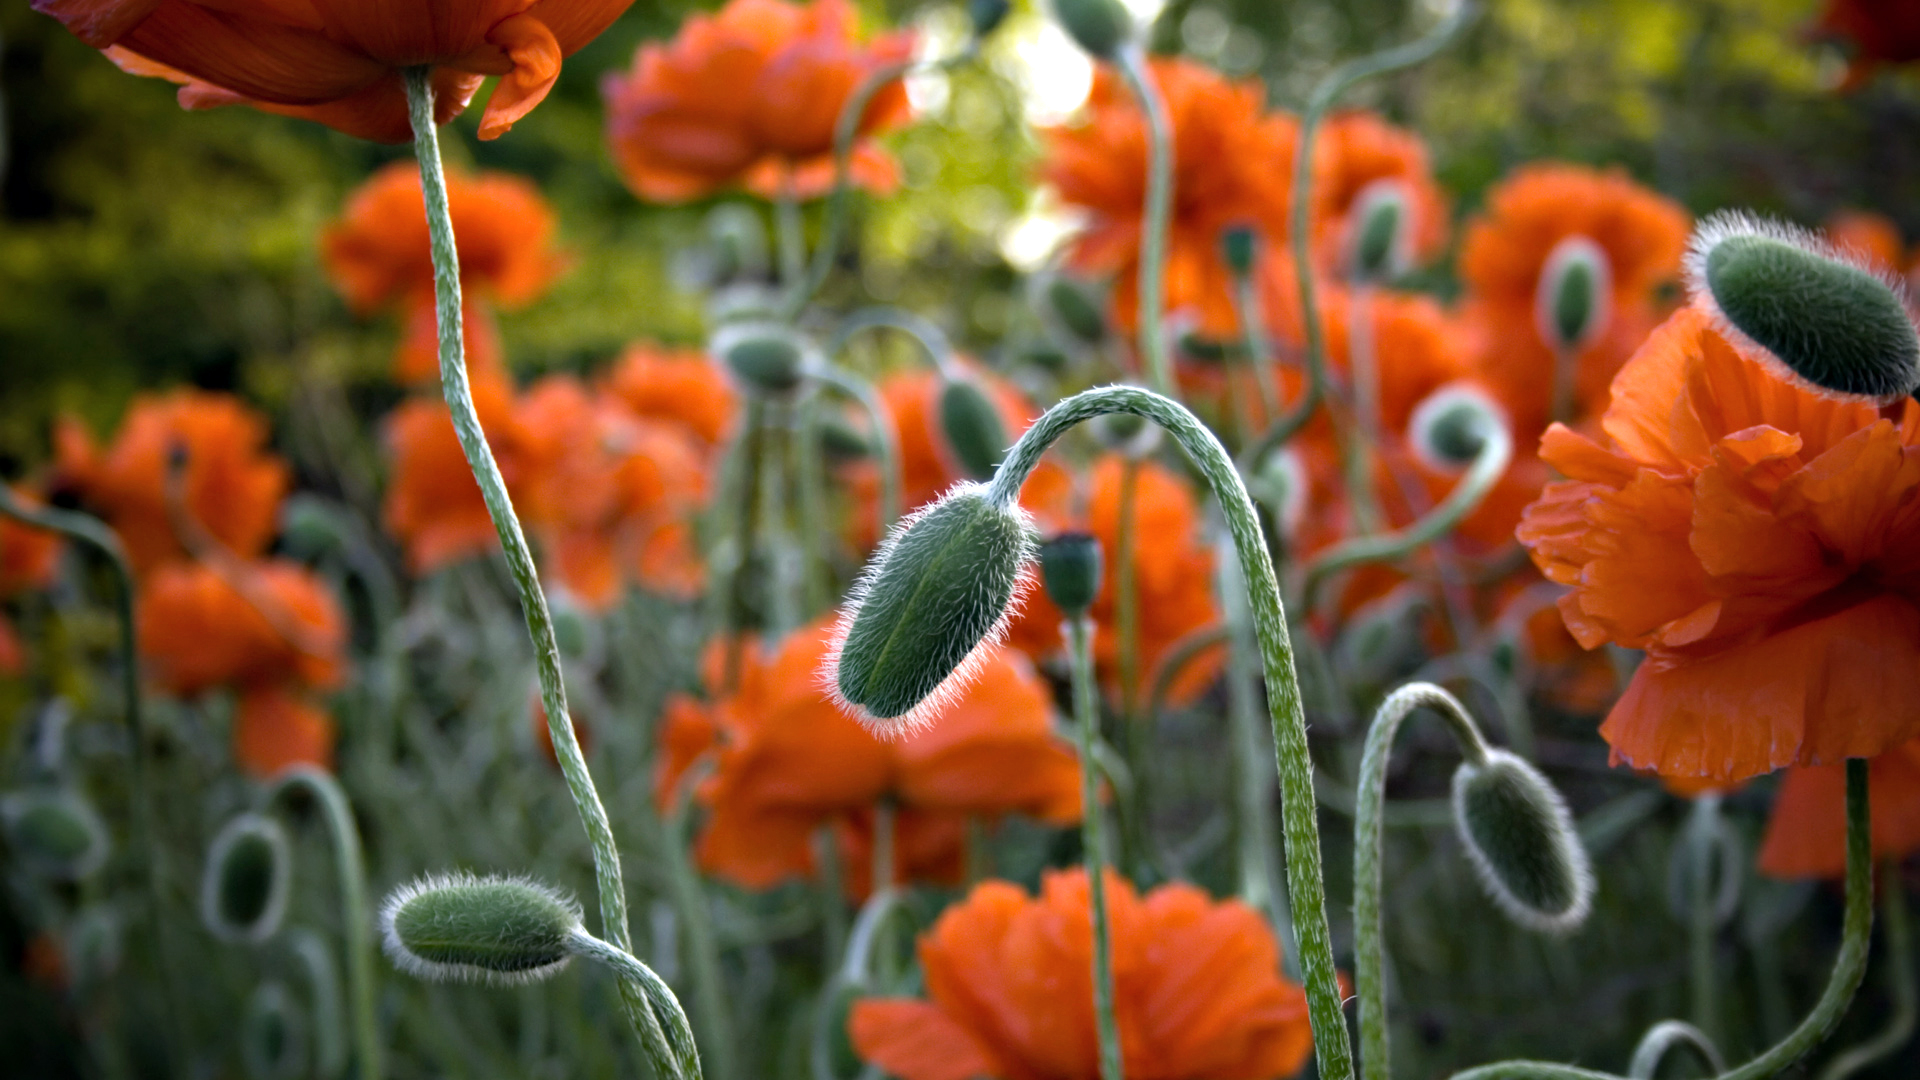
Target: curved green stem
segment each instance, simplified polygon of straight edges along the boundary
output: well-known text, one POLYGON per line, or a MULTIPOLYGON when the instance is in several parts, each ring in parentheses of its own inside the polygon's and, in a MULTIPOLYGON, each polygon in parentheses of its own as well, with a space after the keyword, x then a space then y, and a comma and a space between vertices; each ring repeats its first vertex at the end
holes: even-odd
POLYGON ((1164 709, 1173 684, 1190 664, 1210 650, 1219 646, 1227 640, 1229 630, 1223 622, 1204 626, 1177 639, 1162 652, 1155 666, 1146 703, 1146 716, 1156 720, 1164 709))
POLYGON ((1050 445, 1075 424, 1098 415, 1122 411, 1152 420, 1174 437, 1202 473, 1224 513, 1249 590, 1256 634, 1261 647, 1282 794, 1286 865, 1321 1080, 1353 1080, 1349 1035, 1341 1011, 1342 996, 1329 932, 1310 755, 1291 642, 1278 583, 1257 512, 1232 461, 1216 437, 1185 408, 1160 395, 1129 386, 1109 386, 1083 392, 1058 403, 1024 433, 995 475, 987 496, 999 506, 1012 506, 1022 484, 1050 445))
POLYGON ((334 1080, 344 1073, 347 1060, 346 1039, 339 1001, 340 993, 338 971, 325 940, 317 931, 302 927, 287 932, 288 946, 305 969, 310 996, 315 1038, 314 1071, 323 1080, 334 1080))
POLYGON ((667 817, 662 823, 665 832, 663 849, 666 875, 672 900, 685 934, 686 949, 708 1062, 717 1080, 733 1080, 737 1077, 732 1027, 720 963, 719 950, 699 873, 690 856, 690 839, 686 834, 689 805, 696 784, 683 781, 667 817))
MULTIPOLYGON (((603 935, 622 951, 631 947, 624 883, 615 839, 570 721, 552 621, 528 544, 475 409, 466 369, 458 256, 435 124, 430 67, 409 67, 404 75, 434 265, 440 377, 452 424, 499 537, 517 591, 533 648, 541 693, 553 749, 592 848, 603 935)), ((643 985, 623 977, 620 992, 625 1010, 637 1033, 643 1031, 651 1015, 643 985)))
POLYGON ((367 890, 362 843, 350 804, 337 781, 327 772, 311 765, 296 765, 281 772, 274 780, 272 798, 296 786, 308 792, 319 805, 326 820, 335 857, 335 869, 341 896, 341 916, 347 956, 347 978, 352 1011, 351 1022, 360 1078, 375 1080, 383 1075, 382 1052, 375 1012, 374 955, 367 904, 367 890))
MULTIPOLYGON (((1769 1080, 1799 1061, 1824 1041, 1844 1013, 1860 983, 1867 964, 1873 919, 1873 871, 1871 850, 1867 760, 1856 758, 1846 761, 1847 791, 1847 870, 1842 942, 1827 984, 1813 1009, 1792 1032, 1765 1052, 1740 1067, 1717 1074, 1712 1080, 1769 1080)), ((1548 1062, 1518 1060, 1490 1064, 1455 1073, 1450 1080, 1623 1080, 1614 1074, 1548 1062)))
POLYGON ((1488 747, 1469 711, 1445 689, 1430 683, 1413 683, 1397 689, 1382 702, 1367 734, 1356 792, 1354 876, 1355 980, 1358 993, 1362 1075, 1365 1080, 1388 1080, 1391 1074, 1389 1033, 1384 978, 1384 955, 1382 917, 1382 823, 1386 778, 1392 744, 1404 720, 1421 707, 1433 709, 1443 718, 1468 764, 1484 765, 1488 747))
POLYGON ((1158 393, 1177 400, 1162 328, 1165 262, 1173 195, 1174 133, 1166 105, 1147 71, 1145 52, 1137 43, 1128 43, 1115 58, 1116 66, 1141 107, 1147 126, 1149 158, 1139 257, 1137 315, 1139 348, 1150 386, 1158 393))
POLYGON ((1821 1073, 1819 1080, 1843 1080, 1868 1067, 1885 1059, 1906 1045, 1913 1035, 1920 998, 1916 990, 1913 943, 1908 910, 1908 899, 1897 860, 1890 860, 1884 865, 1885 875, 1882 887, 1881 908, 1885 924, 1889 985, 1894 1008, 1881 1032, 1836 1056, 1821 1073))
POLYGON ((1082 837, 1084 861, 1089 882, 1093 941, 1093 992, 1098 1043, 1100 1080, 1124 1080, 1124 1067, 1114 999, 1111 934, 1106 897, 1106 864, 1094 748, 1098 714, 1098 695, 1093 662, 1093 624, 1089 618, 1070 618, 1062 627, 1071 653, 1073 698, 1083 797, 1082 837))
POLYGON ((1264 755, 1259 727, 1258 650, 1246 601, 1246 590, 1230 552, 1222 552, 1218 562, 1223 611, 1228 634, 1227 678, 1228 712, 1236 758, 1234 775, 1241 899, 1270 918, 1287 950, 1282 959, 1292 977, 1298 978, 1298 954, 1293 942, 1291 914, 1286 905, 1283 890, 1278 888, 1273 856, 1272 786, 1267 773, 1256 765, 1264 755))
POLYGON ((916 341, 939 372, 950 377, 958 377, 951 340, 942 328, 931 320, 912 311, 886 305, 875 305, 856 310, 841 321, 827 347, 827 356, 838 357, 853 338, 866 331, 874 329, 892 329, 908 335, 916 341))
MULTIPOLYGON (((1274 360, 1254 277, 1248 274, 1236 276, 1233 295, 1236 316, 1240 324, 1248 368, 1254 380, 1264 416, 1271 422, 1279 418, 1279 402, 1268 369, 1274 360)), ((1251 428, 1245 435, 1250 444, 1257 435, 1251 428)))
POLYGON ((811 373, 818 381, 839 391, 856 401, 868 417, 871 441, 880 475, 880 494, 878 532, 882 537, 898 518, 901 511, 901 495, 900 460, 890 415, 883 401, 868 382, 836 365, 823 364, 811 373))
POLYGON ((1680 1021, 1668 1020, 1657 1024, 1650 1028, 1634 1051, 1628 1070, 1629 1080, 1654 1080, 1669 1051, 1678 1048, 1688 1049, 1704 1063, 1709 1076, 1725 1071, 1724 1061, 1713 1040, 1697 1027, 1680 1021))
POLYGON ((689 1022, 677 999, 665 982, 645 964, 628 952, 596 937, 577 926, 568 940, 569 952, 595 960, 611 968, 622 982, 640 985, 650 1007, 642 1038, 656 1071, 662 1075, 680 1080, 698 1080, 703 1075, 689 1022))

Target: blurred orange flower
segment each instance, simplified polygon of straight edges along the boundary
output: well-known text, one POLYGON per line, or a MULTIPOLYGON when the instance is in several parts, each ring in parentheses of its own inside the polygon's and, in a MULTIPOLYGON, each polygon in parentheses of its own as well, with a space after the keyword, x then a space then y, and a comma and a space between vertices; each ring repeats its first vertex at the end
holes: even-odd
MULTIPOLYGON (((885 798, 900 806, 899 846, 905 854, 950 867, 954 819, 1022 812, 1056 825, 1078 821, 1081 808, 1078 769, 1071 747, 1052 730, 1053 711, 1048 688, 1020 654, 1002 650, 989 655, 975 684, 929 729, 898 742, 879 742, 831 703, 816 679, 834 625, 831 617, 792 633, 770 656, 745 641, 736 689, 706 704, 682 696, 671 701, 661 728, 662 758, 655 791, 663 805, 674 797, 682 777, 697 758, 711 753, 715 769, 694 789, 697 800, 711 811, 695 848, 702 868, 751 889, 813 872, 812 836, 822 825, 848 823, 857 835, 870 809, 885 798), (920 827, 935 835, 914 837, 920 827)), ((715 643, 707 659, 710 685, 718 685, 726 644, 715 643)))
POLYGON ((738 409, 737 395, 724 371, 700 349, 674 349, 643 342, 629 345, 606 377, 605 388, 638 416, 681 425, 708 449, 720 445, 731 429, 738 409))
MULTIPOLYGON (((814 198, 831 189, 833 137, 838 117, 855 88, 872 73, 911 57, 914 37, 905 31, 885 34, 863 44, 857 38, 857 12, 847 0, 817 0, 803 5, 774 0, 731 0, 717 14, 693 14, 670 43, 642 46, 628 74, 610 73, 603 81, 609 148, 625 181, 643 200, 671 203, 688 201, 740 185, 764 197, 814 198)), ((868 189, 888 191, 898 182, 898 170, 891 157, 868 141, 856 144, 851 164, 853 180, 868 189)), ((903 123, 909 113, 905 90, 897 80, 875 94, 859 124, 860 135, 872 135, 903 123)))
POLYGON ((1854 90, 1863 85, 1881 65, 1920 62, 1920 7, 1907 0, 1828 0, 1813 28, 1814 35, 1845 40, 1850 43, 1851 57, 1842 90, 1854 90))
POLYGON ((1648 653, 1601 729, 1618 761, 1670 775, 1731 781, 1791 765, 1826 764, 1880 754, 1920 734, 1920 715, 1907 704, 1920 698, 1920 402, 1905 401, 1890 420, 1871 406, 1817 397, 1783 381, 1734 350, 1698 312, 1682 310, 1667 321, 1619 374, 1603 424, 1606 446, 1556 424, 1543 440, 1542 458, 1567 476, 1528 509, 1518 535, 1548 578, 1571 589, 1559 603, 1569 630, 1588 649, 1608 641, 1648 653))
POLYGON ((285 683, 269 683, 248 688, 241 694, 235 710, 232 740, 234 757, 244 770, 256 778, 270 778, 289 766, 305 764, 331 770, 334 762, 335 724, 326 710, 313 703, 307 696, 285 683))
POLYGON ((279 506, 290 480, 287 464, 268 450, 268 429, 265 419, 231 395, 182 389, 158 396, 136 396, 112 445, 101 451, 77 420, 62 420, 55 430, 56 483, 77 492, 84 501, 101 510, 120 537, 137 571, 144 574, 162 562, 185 554, 168 511, 168 484, 176 455, 184 456, 183 508, 197 524, 233 554, 245 560, 263 554, 277 530, 279 506))
MULTIPOLYGON (((1278 247, 1286 236, 1291 171, 1298 125, 1292 116, 1265 111, 1265 92, 1257 80, 1234 81, 1190 61, 1155 57, 1150 62, 1150 75, 1165 100, 1174 135, 1174 191, 1165 274, 1166 308, 1191 314, 1196 332, 1219 341, 1238 337, 1230 273, 1220 253, 1222 232, 1232 225, 1258 229, 1267 247, 1278 247)), ((1097 73, 1083 124, 1045 131, 1046 155, 1041 174, 1067 205, 1087 211, 1092 220, 1070 249, 1069 261, 1077 270, 1114 277, 1113 304, 1116 318, 1127 329, 1136 325, 1137 281, 1148 156, 1145 120, 1120 76, 1104 67, 1097 73)))
POLYGON ((247 577, 236 584, 205 564, 171 561, 150 574, 140 588, 137 608, 140 639, 153 681, 170 693, 189 698, 216 686, 260 685, 293 682, 316 688, 331 687, 344 675, 346 627, 338 602, 322 581, 298 563, 278 559, 236 566, 247 577))
POLYGON ((1905 279, 1911 288, 1920 287, 1920 248, 1908 248, 1900 229, 1893 221, 1880 214, 1856 211, 1843 211, 1830 218, 1824 228, 1829 238, 1838 248, 1854 250, 1883 271, 1905 279))
POLYGON ((1606 408, 1608 385, 1616 372, 1664 315, 1658 289, 1678 277, 1691 220, 1679 205, 1630 181, 1626 176, 1557 162, 1524 166, 1490 192, 1485 212, 1467 227, 1459 264, 1466 287, 1465 315, 1479 336, 1481 373, 1511 413, 1517 449, 1529 448, 1550 419, 1555 361, 1553 349, 1540 338, 1535 312, 1540 277, 1561 243, 1583 237, 1605 255, 1610 288, 1605 327, 1577 359, 1574 382, 1577 416, 1595 416, 1606 408))
POLYGON ((1345 259, 1356 223, 1350 218, 1363 194, 1376 184, 1392 184, 1398 187, 1409 209, 1409 254, 1417 266, 1437 258, 1445 244, 1450 223, 1448 199, 1433 178, 1426 148, 1417 134, 1395 126, 1370 111, 1354 110, 1337 113, 1323 122, 1314 142, 1313 233, 1315 256, 1322 272, 1346 273, 1345 259))
MULTIPOLYGON (((403 544, 411 571, 420 575, 498 547, 498 537, 443 402, 429 397, 418 397, 405 402, 386 418, 384 434, 392 471, 382 511, 388 530, 403 544)), ((513 416, 513 390, 504 375, 474 378, 471 385, 477 413, 510 488, 519 474, 517 430, 513 416)))
MULTIPOLYGON (((1090 900, 1085 870, 1047 873, 1038 899, 1011 883, 991 880, 976 887, 965 901, 947 909, 918 945, 930 1000, 868 999, 855 1003, 847 1025, 856 1053, 903 1080, 967 1080, 971 1078, 1091 1080, 1099 1076, 1092 985, 1090 900)), ((1129 883, 1109 871, 1107 885, 1116 1009, 1126 1075, 1144 1080, 1293 1076, 1312 1051, 1305 996, 1279 970, 1280 950, 1264 918, 1239 901, 1215 902, 1190 884, 1166 884, 1140 898, 1129 883)))
MULTIPOLYGON (((402 312, 407 329, 397 356, 396 375, 407 382, 437 378, 437 340, 430 245, 418 171, 410 162, 396 162, 375 173, 351 197, 340 219, 329 225, 321 236, 321 254, 333 281, 355 311, 364 316, 392 306, 402 312)), ((469 176, 450 170, 447 177, 449 205, 458 246, 469 343, 468 364, 475 371, 499 364, 498 338, 483 305, 486 301, 515 306, 537 298, 565 266, 554 247, 555 215, 531 182, 502 172, 469 176)))
POLYGON ((313 120, 354 136, 385 142, 403 142, 412 137, 401 71, 419 65, 432 65, 437 122, 444 123, 460 113, 487 76, 500 76, 480 124, 481 139, 497 138, 544 99, 558 77, 562 59, 591 41, 624 12, 632 0, 446 0, 436 4, 282 3, 237 4, 220 0, 34 0, 34 9, 60 20, 70 31, 132 73, 181 82, 180 103, 190 109, 246 103, 267 111, 313 120))
MULTIPOLYGON (((61 542, 59 535, 49 530, 34 527, 0 516, 0 597, 22 590, 44 588, 51 583, 57 571, 61 542)), ((39 506, 44 501, 34 494, 13 486, 12 491, 14 500, 29 507, 39 506)))
MULTIPOLYGON (((1758 857, 1758 870, 1774 878, 1841 878, 1846 872, 1846 786, 1844 766, 1833 764, 1790 769, 1782 778, 1758 857)), ((1877 858, 1900 858, 1920 849, 1920 739, 1899 745, 1873 758, 1869 766, 1871 848, 1877 858)))
MULTIPOLYGON (((1218 622, 1222 618, 1213 593, 1214 554, 1201 535, 1200 504, 1184 479, 1150 460, 1137 465, 1133 508, 1134 578, 1137 600, 1140 693, 1165 652, 1188 634, 1218 622)), ((1085 510, 1075 511, 1070 493, 1048 505, 1031 506, 1048 531, 1081 531, 1098 538, 1103 552, 1103 582, 1089 614, 1096 623, 1095 660, 1100 679, 1111 696, 1120 693, 1118 607, 1119 539, 1126 461, 1115 453, 1096 461, 1086 479, 1085 510)), ((1008 642, 1039 659, 1062 649, 1060 629, 1064 617, 1042 590, 1036 590, 1009 630, 1008 642)), ((1190 702, 1214 680, 1223 659, 1216 649, 1195 659, 1171 686, 1170 701, 1190 702)))

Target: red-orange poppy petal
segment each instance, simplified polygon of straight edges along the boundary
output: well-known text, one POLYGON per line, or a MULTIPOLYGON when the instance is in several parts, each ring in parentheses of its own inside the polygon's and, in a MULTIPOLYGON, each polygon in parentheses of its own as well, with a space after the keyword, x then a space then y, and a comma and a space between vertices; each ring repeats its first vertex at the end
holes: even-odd
POLYGON ((544 100, 558 78, 562 59, 562 47, 548 25, 530 13, 511 17, 500 23, 489 33, 488 40, 506 52, 513 68, 501 80, 489 101, 479 129, 479 136, 483 141, 497 138, 544 100))
POLYGON ((868 999, 856 1002, 848 1017, 848 1035, 860 1057, 905 1080, 966 1080, 1003 1075, 989 1051, 970 1032, 931 1004, 913 1000, 868 999))
MULTIPOLYGON (((1835 764, 1790 769, 1781 781, 1757 860, 1759 871, 1775 878, 1839 878, 1846 870, 1846 787, 1844 766, 1835 764)), ((1920 742, 1908 742, 1873 758, 1869 766, 1871 850, 1877 858, 1900 858, 1920 849, 1920 742)))
POLYGON ((57 19, 74 35, 93 48, 106 49, 163 4, 166 0, 33 0, 33 10, 57 19))
POLYGON ((234 758, 244 771, 258 779, 270 778, 292 765, 311 765, 330 770, 334 762, 335 724, 327 712, 287 686, 275 683, 248 689, 240 698, 235 711, 232 739, 234 758))
POLYGON ((112 43, 237 95, 278 105, 313 106, 338 100, 363 90, 389 73, 389 68, 368 55, 315 30, 298 28, 217 9, 191 0, 163 0, 152 13, 112 43))

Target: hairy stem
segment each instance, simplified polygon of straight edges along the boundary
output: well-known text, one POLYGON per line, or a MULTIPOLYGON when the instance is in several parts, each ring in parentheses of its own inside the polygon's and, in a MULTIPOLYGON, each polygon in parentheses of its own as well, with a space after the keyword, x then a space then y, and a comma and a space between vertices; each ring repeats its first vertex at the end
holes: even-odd
POLYGON ((1138 346, 1151 388, 1160 394, 1176 399, 1162 326, 1167 235, 1171 219, 1174 178, 1173 172, 1175 135, 1165 103, 1147 71, 1145 53, 1136 42, 1128 44, 1116 57, 1117 67, 1140 106, 1147 125, 1149 157, 1138 271, 1138 346))
POLYGON ((650 1006, 646 1025, 640 1034, 657 1073, 680 1080, 700 1080, 701 1068, 689 1022, 677 999, 664 981, 644 963, 628 952, 596 937, 577 926, 568 941, 569 951, 604 964, 613 970, 623 984, 632 983, 640 987, 650 1006))
POLYGON ((1124 1067, 1114 999, 1111 933, 1106 897, 1106 865, 1094 737, 1098 721, 1098 694, 1093 661, 1093 624, 1089 618, 1071 618, 1062 626, 1071 654, 1073 699, 1083 796, 1082 827, 1083 857, 1089 882, 1093 943, 1093 988, 1101 1080, 1124 1080, 1124 1067))

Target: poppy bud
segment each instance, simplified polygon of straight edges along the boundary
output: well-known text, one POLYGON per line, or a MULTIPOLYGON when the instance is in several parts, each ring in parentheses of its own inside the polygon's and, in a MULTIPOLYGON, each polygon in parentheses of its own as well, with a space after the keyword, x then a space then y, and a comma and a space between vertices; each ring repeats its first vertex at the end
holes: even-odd
POLYGON ((773 395, 789 394, 799 386, 804 375, 812 349, 806 340, 790 328, 777 323, 755 321, 724 325, 712 338, 708 352, 722 360, 733 374, 747 389, 773 395))
POLYGON ((1418 458, 1429 467, 1445 472, 1455 472, 1470 465, 1480 454, 1496 430, 1508 426, 1503 410, 1482 391, 1471 384, 1455 382, 1435 391, 1417 405, 1408 424, 1408 439, 1418 458))
POLYGON ((544 980, 563 968, 571 956, 569 941, 582 922, 578 903, 547 886, 527 879, 459 874, 426 876, 393 891, 381 909, 380 922, 385 951, 399 970, 428 981, 475 981, 502 986, 544 980))
POLYGON ((1099 539, 1085 533, 1063 533, 1043 543, 1038 550, 1042 581, 1050 599, 1069 619, 1078 619, 1084 615, 1097 597, 1102 581, 1102 555, 1099 539))
POLYGON ((1010 0, 969 0, 968 13, 976 38, 984 38, 991 34, 1004 20, 1011 10, 1010 0))
POLYGON ((1543 341, 1560 352, 1580 353, 1605 331, 1610 315, 1611 293, 1611 266, 1605 251, 1584 235, 1567 236, 1553 249, 1544 265, 1538 281, 1535 306, 1536 328, 1543 341))
POLYGON ((1133 36, 1132 17, 1125 6, 1117 0, 1052 0, 1056 17, 1068 34, 1082 49, 1095 58, 1111 61, 1133 36))
POLYGON ((275 934, 282 920, 290 893, 291 855, 288 839, 278 822, 256 813, 244 813, 227 822, 212 842, 202 883, 201 908, 203 921, 216 938, 226 942, 258 944, 275 934))
POLYGON ((1070 346, 1088 347, 1097 346, 1107 339, 1108 330, 1105 317, 1098 301, 1083 284, 1067 277, 1054 274, 1045 274, 1039 278, 1032 293, 1034 306, 1042 321, 1070 346))
POLYGON ((1818 392, 1892 402, 1920 388, 1920 336, 1902 288, 1810 234, 1786 225, 1723 213, 1707 220, 1695 232, 1687 260, 1689 287, 1695 303, 1709 313, 1738 342, 1761 354, 1787 377, 1818 392))
POLYGON ((1135 414, 1115 412, 1098 415, 1086 422, 1086 426, 1097 443, 1106 449, 1133 460, 1143 459, 1153 453, 1161 440, 1161 430, 1157 424, 1135 414))
POLYGON ((958 473, 975 480, 985 480, 990 478, 1010 444, 1005 426, 995 405, 978 383, 968 377, 941 379, 938 409, 944 442, 958 473))
POLYGON ((1258 236, 1254 229, 1244 224, 1235 224, 1223 230, 1221 239, 1223 259, 1231 272, 1236 279, 1243 279, 1252 273, 1258 246, 1258 236))
POLYGON ((1305 517, 1310 486, 1304 465, 1295 449, 1284 447, 1267 453, 1247 481, 1249 493, 1271 512, 1282 537, 1292 537, 1305 517))
POLYGON ((1030 583, 1035 544, 1033 527, 1023 509, 993 503, 984 484, 961 482, 929 506, 910 515, 894 528, 856 581, 840 619, 825 667, 836 702, 880 737, 898 737, 928 723, 971 678, 984 650, 1000 638, 1030 583))
POLYGON ((1357 279, 1377 283, 1387 282, 1404 275, 1411 260, 1411 209, 1404 184, 1391 179, 1381 179, 1367 185, 1356 198, 1350 221, 1349 267, 1357 279))
POLYGON ((743 203, 727 203, 715 207, 706 217, 705 230, 709 239, 712 276, 710 284, 742 278, 759 278, 766 275, 769 263, 766 230, 759 214, 743 203))
POLYGON ((109 845, 106 827, 93 807, 75 791, 60 790, 13 793, 0 802, 0 817, 4 822, 9 847, 20 864, 37 874, 59 881, 77 881, 92 875, 106 862, 109 845))
POLYGON ((828 411, 818 416, 815 422, 817 435, 823 452, 830 461, 847 461, 865 458, 871 454, 871 448, 866 436, 856 429, 841 415, 828 411))
POLYGON ((1563 799, 1551 783, 1526 761, 1506 751, 1492 749, 1481 764, 1463 763, 1454 775, 1452 789, 1455 824, 1486 892, 1515 923, 1538 932, 1559 933, 1577 928, 1589 912, 1594 884, 1588 859, 1563 799))
POLYGON ((308 1059, 305 1028, 302 1018, 285 986, 277 981, 261 983, 249 996, 241 1024, 241 1057, 247 1075, 254 1080, 279 1080, 307 1075, 308 1059))

